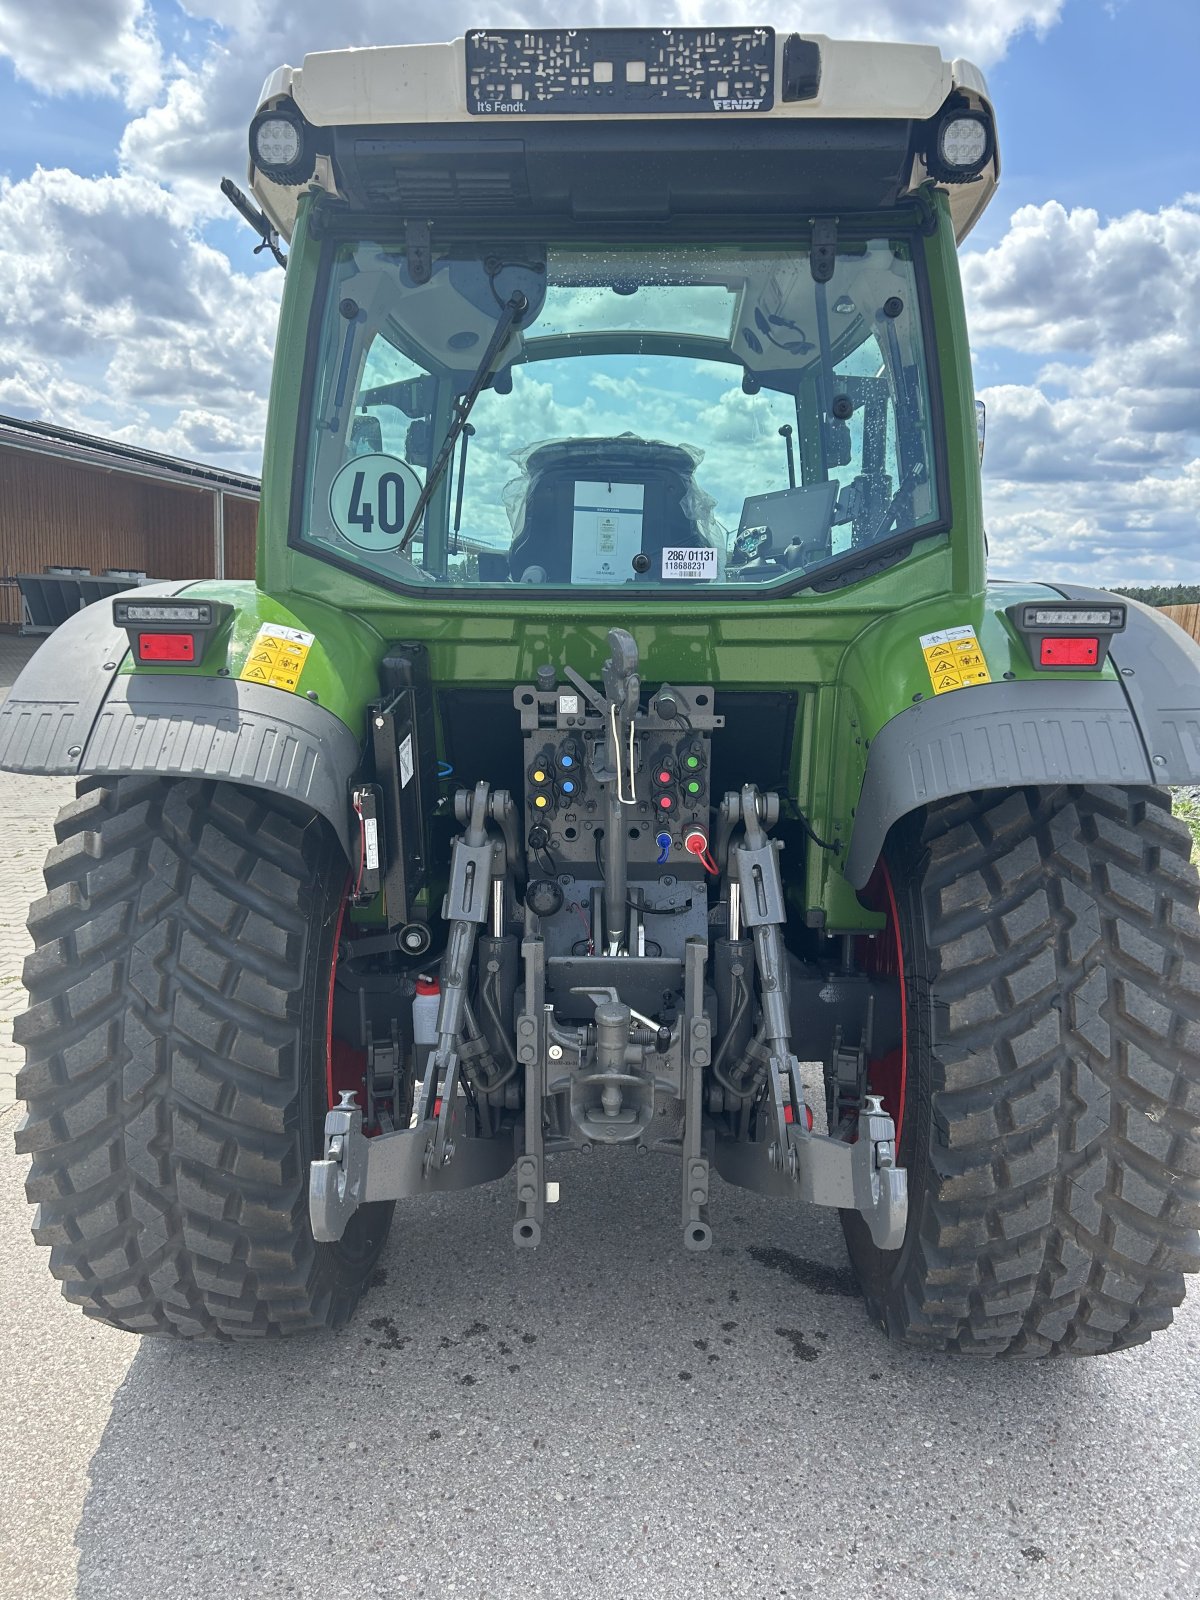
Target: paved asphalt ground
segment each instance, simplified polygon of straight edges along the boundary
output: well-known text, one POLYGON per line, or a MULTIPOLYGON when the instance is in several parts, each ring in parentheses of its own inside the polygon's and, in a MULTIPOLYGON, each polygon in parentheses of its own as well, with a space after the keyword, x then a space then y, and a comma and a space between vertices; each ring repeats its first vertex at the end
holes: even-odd
MULTIPOLYGON (((868 1323, 848 1276, 837 1222, 830 1214, 777 1206, 716 1183, 712 1254, 690 1257, 680 1249, 674 1168, 613 1156, 560 1164, 562 1195, 539 1252, 513 1253, 510 1184, 408 1205, 399 1212, 379 1280, 346 1333, 265 1347, 174 1346, 98 1328, 61 1300, 32 1241, 11 1134, 17 1117, 0 1078, 0 1581, 0 1600, 424 1596, 434 1600, 807 1596, 939 1600, 1186 1600, 1200 1594, 1200 1293, 1152 1348, 1099 1361, 1026 1366, 921 1357, 890 1347, 868 1323)), ((24 916, 63 784, 0 777, 1 1055, 7 1043, 24 916)))

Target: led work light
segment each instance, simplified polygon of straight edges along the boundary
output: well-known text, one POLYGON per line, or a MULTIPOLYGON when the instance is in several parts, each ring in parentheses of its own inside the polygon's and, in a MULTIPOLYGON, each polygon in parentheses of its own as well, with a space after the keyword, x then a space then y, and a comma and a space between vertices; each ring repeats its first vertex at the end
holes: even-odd
POLYGON ((926 157, 927 168, 933 177, 944 182, 964 182, 977 178, 991 158, 993 149, 992 131, 989 119, 984 113, 954 109, 945 114, 937 124, 931 148, 926 157))
POLYGON ((251 162, 270 181, 292 187, 303 182, 312 174, 313 159, 308 136, 308 126, 295 106, 284 105, 277 108, 260 112, 251 123, 249 139, 251 162))

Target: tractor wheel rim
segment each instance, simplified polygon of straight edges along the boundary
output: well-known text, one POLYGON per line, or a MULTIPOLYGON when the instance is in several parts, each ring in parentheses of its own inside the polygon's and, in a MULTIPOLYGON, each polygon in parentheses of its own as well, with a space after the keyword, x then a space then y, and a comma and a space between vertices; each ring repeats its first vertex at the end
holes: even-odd
POLYGON ((867 970, 880 978, 892 977, 897 985, 899 1004, 899 1045, 884 1055, 873 1058, 868 1064, 867 1084, 870 1092, 880 1096, 895 1125, 895 1142, 898 1151, 906 1110, 908 1070, 908 1002, 905 959, 895 888, 887 865, 881 858, 868 891, 869 903, 885 913, 886 923, 882 934, 869 945, 870 954, 864 963, 867 970))
POLYGON ((327 1108, 332 1109, 339 1103, 341 1090, 352 1088, 357 1092, 362 1086, 355 1081, 340 1081, 348 1077, 344 1068, 339 1072, 333 1030, 336 981, 340 957, 341 943, 349 896, 349 878, 339 904, 329 970, 325 1034, 325 1059, 324 1066, 327 1108))

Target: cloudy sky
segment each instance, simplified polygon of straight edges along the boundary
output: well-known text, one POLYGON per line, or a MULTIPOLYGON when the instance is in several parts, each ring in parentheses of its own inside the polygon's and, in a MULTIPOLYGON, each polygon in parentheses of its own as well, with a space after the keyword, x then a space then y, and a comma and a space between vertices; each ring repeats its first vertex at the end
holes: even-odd
MULTIPOLYGON (((985 67, 996 99, 1004 173, 999 194, 962 256, 979 390, 989 407, 986 495, 993 570, 1001 576, 1072 576, 1106 583, 1200 581, 1200 148, 1195 111, 1200 11, 1194 0, 936 0, 780 1, 771 9, 669 0, 646 16, 632 0, 579 0, 570 17, 591 23, 769 21, 779 28, 932 41, 985 67)), ((51 421, 232 468, 257 472, 281 272, 250 253, 254 239, 228 212, 216 185, 226 173, 244 184, 246 127, 267 71, 312 49, 444 38, 469 26, 552 23, 559 4, 358 0, 344 7, 299 0, 0 0, 0 413, 51 421)))

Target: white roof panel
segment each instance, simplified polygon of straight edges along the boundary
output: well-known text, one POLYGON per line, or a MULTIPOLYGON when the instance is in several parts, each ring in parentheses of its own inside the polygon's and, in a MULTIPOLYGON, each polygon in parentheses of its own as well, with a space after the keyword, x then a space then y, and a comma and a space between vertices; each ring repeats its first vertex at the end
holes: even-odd
MULTIPOLYGON (((508 114, 481 114, 468 110, 466 42, 461 37, 446 43, 380 46, 310 53, 299 67, 281 66, 264 83, 258 111, 289 96, 315 127, 473 123, 511 126, 525 119, 508 114)), ((935 114, 954 90, 990 113, 992 108, 983 74, 970 61, 945 59, 935 46, 871 41, 839 41, 817 34, 803 36, 820 48, 821 66, 819 89, 810 99, 784 102, 778 95, 769 110, 659 113, 664 118, 801 119, 898 119, 921 122, 935 114)), ((960 242, 988 203, 999 179, 998 151, 979 181, 949 187, 956 237, 960 242)), ((283 236, 290 237, 299 190, 276 186, 251 169, 251 187, 283 236)), ((776 34, 776 82, 781 81, 786 33, 776 34)), ((535 120, 579 120, 580 113, 539 112, 535 120)), ((645 121, 638 113, 605 113, 602 120, 645 121)), ((332 188, 334 175, 318 161, 317 179, 332 188)), ((925 178, 918 165, 913 181, 925 178)))

